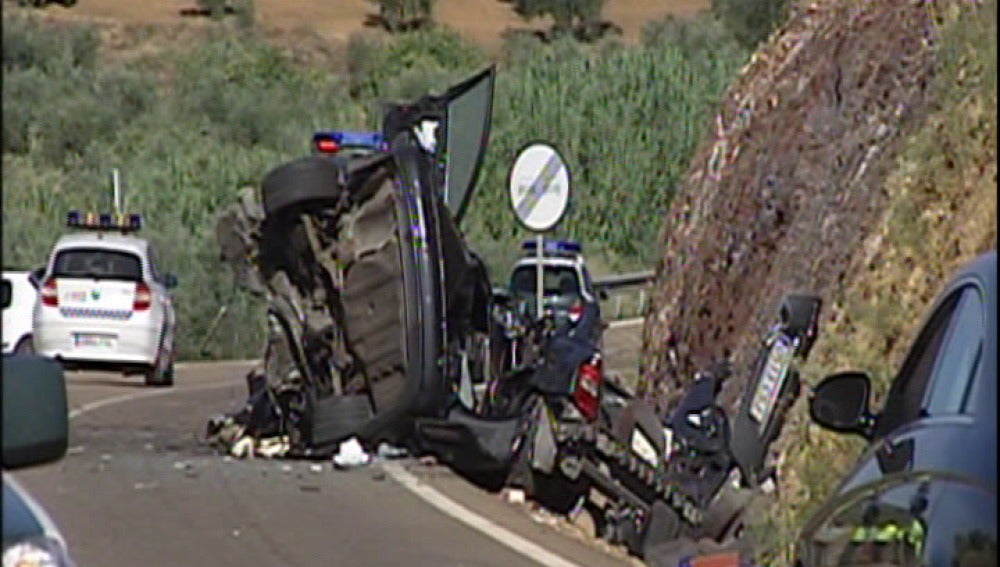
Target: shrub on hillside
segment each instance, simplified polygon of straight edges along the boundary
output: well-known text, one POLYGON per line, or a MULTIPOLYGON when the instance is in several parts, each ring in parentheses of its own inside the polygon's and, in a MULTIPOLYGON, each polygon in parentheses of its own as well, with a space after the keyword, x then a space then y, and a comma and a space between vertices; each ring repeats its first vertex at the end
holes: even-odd
POLYGON ((770 35, 787 17, 790 4, 790 0, 711 0, 711 10, 726 26, 741 44, 749 48, 753 47, 770 35))
POLYGON ((422 30, 385 40, 362 34, 357 34, 351 37, 348 44, 348 70, 351 95, 361 101, 373 101, 410 96, 419 85, 423 87, 418 94, 434 91, 439 92, 448 86, 452 80, 457 80, 486 64, 487 59, 482 50, 465 40, 453 31, 445 29, 422 30))
POLYGON ((68 66, 92 69, 95 65, 100 38, 91 26, 42 24, 37 18, 20 15, 4 16, 2 30, 2 55, 3 67, 5 71, 34 68, 47 72, 61 70, 68 66))

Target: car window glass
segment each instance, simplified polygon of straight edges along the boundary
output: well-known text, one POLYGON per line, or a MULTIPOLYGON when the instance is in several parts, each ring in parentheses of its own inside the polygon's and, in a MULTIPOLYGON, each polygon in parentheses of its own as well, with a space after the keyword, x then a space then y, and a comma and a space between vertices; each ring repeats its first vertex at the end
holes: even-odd
POLYGON ((126 252, 103 249, 75 248, 61 251, 57 253, 54 264, 53 276, 63 278, 86 278, 113 279, 131 281, 140 281, 142 277, 142 271, 140 259, 136 255, 126 252))
POLYGON ((803 552, 807 555, 805 564, 818 567, 863 566, 901 566, 912 567, 928 565, 925 555, 929 525, 927 517, 928 503, 940 495, 941 487, 928 481, 912 481, 902 485, 876 487, 856 497, 837 510, 806 535, 803 552))
POLYGON ((931 386, 926 405, 929 415, 953 414, 962 412, 974 379, 982 354, 985 330, 982 301, 976 288, 969 286, 963 293, 950 326, 950 330, 931 379, 931 386))
MULTIPOLYGON (((543 286, 545 296, 553 296, 574 297, 580 294, 576 270, 571 267, 565 267, 545 266, 543 276, 543 286)), ((513 271, 511 287, 513 293, 522 296, 530 296, 536 294, 537 279, 536 266, 523 266, 513 271)))
POLYGON ((959 298, 959 293, 954 293, 946 299, 928 321, 920 333, 887 395, 884 409, 879 417, 876 435, 883 436, 903 425, 917 419, 922 413, 924 397, 942 345, 959 298))
POLYGON ((0 301, 2 301, 2 308, 5 309, 11 305, 12 301, 12 285, 9 279, 3 279, 0 285, 0 301))
POLYGON ((150 245, 147 252, 147 259, 151 276, 154 281, 162 283, 163 280, 159 268, 154 248, 150 245))

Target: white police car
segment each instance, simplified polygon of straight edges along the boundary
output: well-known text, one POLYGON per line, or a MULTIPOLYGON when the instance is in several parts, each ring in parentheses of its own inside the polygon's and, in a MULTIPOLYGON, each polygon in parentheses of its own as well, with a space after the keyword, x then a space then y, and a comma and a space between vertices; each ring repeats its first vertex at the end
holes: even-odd
POLYGON ((32 273, 32 279, 39 292, 33 311, 34 345, 36 353, 54 358, 70 369, 90 369, 144 374, 146 385, 170 386, 173 382, 175 315, 169 291, 176 285, 176 276, 160 272, 153 247, 147 240, 131 234, 141 228, 141 217, 136 214, 83 214, 73 210, 67 216, 67 226, 81 230, 60 238, 53 248, 46 266, 32 273))
POLYGON ((552 314, 557 324, 568 322, 576 328, 576 334, 587 337, 599 346, 604 327, 600 309, 600 300, 607 296, 595 286, 587 267, 582 251, 582 247, 578 242, 562 240, 544 241, 541 259, 537 253, 536 242, 531 240, 523 243, 522 248, 524 254, 515 264, 512 270, 508 292, 513 307, 525 318, 535 319, 538 264, 540 260, 542 268, 543 309, 552 314))

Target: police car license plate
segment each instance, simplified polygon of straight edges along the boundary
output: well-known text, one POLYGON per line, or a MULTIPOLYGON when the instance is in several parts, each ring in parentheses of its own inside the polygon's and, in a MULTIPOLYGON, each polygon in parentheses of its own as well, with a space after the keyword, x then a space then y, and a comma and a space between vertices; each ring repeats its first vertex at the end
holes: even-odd
POLYGON ((74 347, 114 349, 116 345, 116 337, 112 335, 98 334, 73 334, 74 347))

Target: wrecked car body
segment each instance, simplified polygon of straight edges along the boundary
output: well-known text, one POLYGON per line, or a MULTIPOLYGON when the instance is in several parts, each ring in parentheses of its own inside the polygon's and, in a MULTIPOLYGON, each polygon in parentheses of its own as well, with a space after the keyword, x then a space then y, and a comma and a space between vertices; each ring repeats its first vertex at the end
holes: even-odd
POLYGON ((462 372, 481 372, 486 355, 490 286, 484 263, 466 246, 458 225, 468 203, 487 141, 492 105, 494 71, 492 67, 436 97, 426 96, 412 104, 386 104, 381 133, 320 132, 314 138, 314 154, 279 166, 266 175, 261 185, 259 203, 249 191, 219 217, 217 232, 225 260, 232 266, 238 283, 267 298, 269 335, 261 365, 247 377, 250 394, 246 407, 234 416, 212 420, 208 433, 232 442, 237 437, 286 437, 290 455, 309 456, 329 454, 337 443, 352 436, 371 446, 380 441, 404 445, 411 436, 413 417, 443 415, 462 372))

